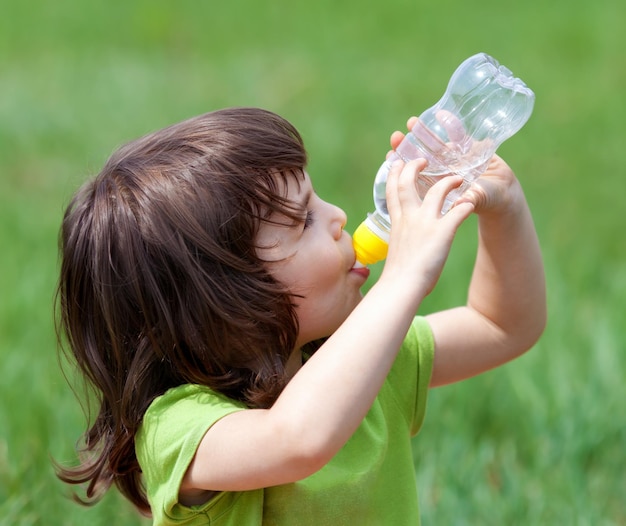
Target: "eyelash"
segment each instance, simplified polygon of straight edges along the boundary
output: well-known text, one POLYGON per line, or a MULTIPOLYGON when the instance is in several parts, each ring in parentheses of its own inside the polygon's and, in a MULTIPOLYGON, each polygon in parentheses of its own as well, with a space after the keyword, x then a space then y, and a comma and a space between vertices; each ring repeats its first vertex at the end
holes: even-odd
POLYGON ((313 224, 314 220, 314 213, 312 210, 308 210, 310 211, 307 211, 306 217, 304 221, 304 229, 308 228, 313 224))

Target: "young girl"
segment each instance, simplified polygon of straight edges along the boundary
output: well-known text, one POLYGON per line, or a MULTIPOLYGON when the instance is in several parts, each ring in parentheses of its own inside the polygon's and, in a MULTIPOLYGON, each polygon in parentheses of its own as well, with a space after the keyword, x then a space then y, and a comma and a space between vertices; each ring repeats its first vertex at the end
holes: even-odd
MULTIPOLYGON (((420 523, 410 439, 422 425, 428 387, 458 381, 504 363, 532 347, 542 332, 546 317, 543 269, 535 231, 520 185, 505 162, 494 156, 488 170, 446 216, 439 214, 446 194, 462 182, 456 177, 443 178, 420 200, 415 181, 425 161, 394 164, 386 187, 392 226, 388 257, 380 278, 363 299, 360 292, 369 272, 357 266, 343 211, 317 196, 305 168, 307 157, 298 131, 277 115, 258 109, 227 109, 196 117, 133 141, 113 154, 99 175, 80 189, 66 210, 61 233, 60 326, 76 364, 95 392, 99 412, 85 434, 81 465, 58 470, 63 481, 87 485, 87 499, 96 500, 113 484, 142 511, 152 515, 155 524, 409 525, 420 523), (457 228, 473 212, 479 215, 479 247, 466 306, 415 318, 419 305, 437 282, 457 228)), ((402 133, 392 134, 392 147, 399 145, 402 133)))

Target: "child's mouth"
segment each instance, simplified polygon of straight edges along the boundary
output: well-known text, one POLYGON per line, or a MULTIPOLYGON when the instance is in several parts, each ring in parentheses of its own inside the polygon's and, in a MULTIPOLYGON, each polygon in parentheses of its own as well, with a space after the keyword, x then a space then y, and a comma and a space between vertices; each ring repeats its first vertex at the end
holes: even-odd
POLYGON ((362 276, 366 281, 369 276, 370 272, 369 268, 366 267, 362 265, 358 262, 357 261, 350 271, 362 276))

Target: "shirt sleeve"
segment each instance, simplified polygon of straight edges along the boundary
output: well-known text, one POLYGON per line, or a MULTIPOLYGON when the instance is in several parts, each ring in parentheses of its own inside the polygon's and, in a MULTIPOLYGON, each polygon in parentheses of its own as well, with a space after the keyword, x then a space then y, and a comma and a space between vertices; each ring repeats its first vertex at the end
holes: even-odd
POLYGON ((245 406, 203 386, 195 385, 184 385, 169 390, 151 404, 146 413, 136 438, 136 452, 139 463, 143 471, 144 482, 154 516, 164 514, 170 517, 177 515, 178 496, 181 483, 202 439, 209 428, 221 418, 236 411, 243 410, 245 406))
POLYGON ((388 379, 392 386, 395 397, 403 409, 412 436, 417 434, 423 422, 425 414, 430 381, 432 373, 434 356, 434 340, 430 326, 424 317, 416 316, 411 325, 388 377, 388 379))

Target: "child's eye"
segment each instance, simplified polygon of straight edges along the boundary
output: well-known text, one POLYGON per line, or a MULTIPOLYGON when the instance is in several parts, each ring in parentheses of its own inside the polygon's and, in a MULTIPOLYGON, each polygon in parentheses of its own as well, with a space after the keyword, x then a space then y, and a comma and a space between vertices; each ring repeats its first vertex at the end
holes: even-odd
POLYGON ((308 210, 306 216, 304 223, 304 229, 308 228, 313 225, 314 219, 314 213, 312 210, 308 210))

